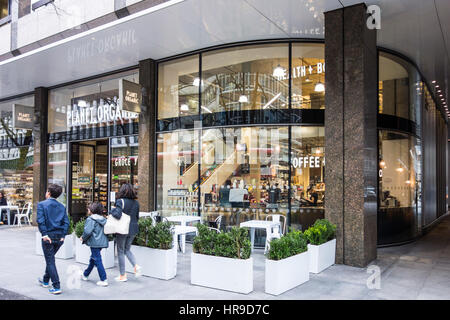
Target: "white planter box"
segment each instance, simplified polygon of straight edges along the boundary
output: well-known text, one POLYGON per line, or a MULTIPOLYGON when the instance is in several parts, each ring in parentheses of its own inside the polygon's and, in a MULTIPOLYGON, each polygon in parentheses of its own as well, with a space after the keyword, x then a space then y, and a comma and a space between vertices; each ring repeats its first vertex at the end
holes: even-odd
MULTIPOLYGON (((177 247, 175 246, 169 250, 154 249, 146 247, 132 245, 131 250, 136 259, 136 263, 142 267, 142 274, 145 276, 166 280, 174 278, 177 272, 177 247)), ((129 272, 134 273, 134 267, 126 258, 126 271, 129 272)))
POLYGON ((308 244, 308 250, 310 253, 310 273, 319 273, 331 266, 335 263, 336 239, 327 242, 319 246, 308 244))
POLYGON ((279 261, 266 259, 265 266, 265 292, 274 295, 279 295, 304 283, 309 281, 309 260, 310 256, 308 251, 279 261))
POLYGON ((224 290, 247 294, 253 291, 253 257, 246 260, 220 257, 191 253, 191 284, 224 290))
MULTIPOLYGON (((71 235, 67 235, 63 244, 60 248, 55 256, 56 258, 63 259, 69 259, 73 258, 75 254, 74 245, 74 236, 73 234, 71 235)), ((38 255, 43 255, 42 244, 42 237, 40 232, 36 232, 35 249, 35 253, 38 255)))
MULTIPOLYGON (((80 239, 76 237, 75 242, 75 261, 84 264, 89 264, 91 252, 90 248, 86 245, 82 244, 80 239)), ((114 248, 114 241, 109 241, 109 247, 102 249, 101 254, 103 265, 105 269, 109 268, 113 268, 115 263, 114 248)))

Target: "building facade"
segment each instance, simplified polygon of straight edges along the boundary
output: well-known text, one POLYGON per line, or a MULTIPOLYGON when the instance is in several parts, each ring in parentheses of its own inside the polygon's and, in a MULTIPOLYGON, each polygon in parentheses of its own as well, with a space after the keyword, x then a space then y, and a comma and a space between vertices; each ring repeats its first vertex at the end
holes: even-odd
MULTIPOLYGON (((376 258, 376 247, 404 243, 418 238, 447 212, 447 117, 435 83, 427 80, 415 62, 406 56, 377 45, 377 30, 366 27, 367 7, 363 4, 325 11, 316 22, 323 26, 316 36, 275 38, 262 35, 249 40, 210 46, 195 43, 196 49, 157 58, 137 59, 131 55, 117 56, 112 47, 131 47, 141 40, 131 28, 113 32, 109 39, 93 32, 109 22, 162 11, 155 19, 163 19, 165 6, 177 6, 179 1, 101 1, 74 7, 67 1, 1 1, 0 34, 0 66, 19 63, 21 58, 63 41, 68 47, 63 60, 81 66, 86 59, 101 63, 101 59, 121 59, 127 67, 47 85, 48 80, 58 73, 46 58, 40 58, 50 75, 30 91, 0 97, 1 124, 0 129, 0 187, 11 202, 21 206, 43 200, 47 183, 57 183, 65 187, 60 199, 75 221, 85 216, 87 203, 100 200, 109 209, 121 184, 130 182, 137 187, 142 211, 158 211, 164 216, 186 214, 202 216, 205 222, 221 217, 223 231, 251 219, 264 220, 269 214, 283 214, 289 228, 305 230, 318 219, 327 218, 337 225, 337 262, 363 267, 376 258), (131 111, 123 105, 124 83, 139 85, 139 111, 131 111), (26 129, 18 129, 16 108, 23 106, 34 112, 34 124, 26 129), (73 42, 85 34, 94 41, 89 45, 73 42), (72 18, 66 21, 57 14, 72 18)), ((11 78, 28 82, 26 71, 11 78)), ((264 245, 264 232, 256 236, 256 244, 264 245)))

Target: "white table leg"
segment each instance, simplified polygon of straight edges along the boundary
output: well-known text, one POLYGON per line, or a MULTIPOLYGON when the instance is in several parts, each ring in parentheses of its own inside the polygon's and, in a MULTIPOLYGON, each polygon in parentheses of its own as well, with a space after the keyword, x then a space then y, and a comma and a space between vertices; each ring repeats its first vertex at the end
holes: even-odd
POLYGON ((255 228, 251 228, 250 231, 251 248, 252 253, 253 252, 254 246, 255 232, 255 228))
POLYGON ((8 223, 9 226, 10 224, 10 209, 7 209, 8 223))
MULTIPOLYGON (((184 232, 181 236, 181 243, 182 253, 185 253, 185 234, 184 232)), ((185 221, 181 223, 182 226, 186 226, 186 222, 185 221)))

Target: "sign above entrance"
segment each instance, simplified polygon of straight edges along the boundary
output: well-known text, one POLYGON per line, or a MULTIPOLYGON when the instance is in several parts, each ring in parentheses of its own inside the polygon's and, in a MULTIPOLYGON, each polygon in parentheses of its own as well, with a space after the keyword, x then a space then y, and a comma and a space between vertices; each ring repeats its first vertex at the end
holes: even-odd
POLYGON ((81 106, 76 104, 72 107, 68 106, 67 109, 67 127, 69 128, 77 126, 88 125, 118 121, 135 119, 139 115, 136 113, 123 110, 120 104, 111 103, 105 103, 102 99, 97 107, 97 101, 93 102, 92 106, 88 105, 85 103, 81 106))
POLYGON ((131 112, 140 113, 141 111, 140 109, 142 101, 141 86, 140 84, 122 79, 120 79, 119 86, 119 105, 121 105, 124 110, 131 112))
POLYGON ((21 105, 19 104, 13 104, 13 109, 12 126, 16 129, 31 130, 33 129, 34 121, 34 107, 21 105))

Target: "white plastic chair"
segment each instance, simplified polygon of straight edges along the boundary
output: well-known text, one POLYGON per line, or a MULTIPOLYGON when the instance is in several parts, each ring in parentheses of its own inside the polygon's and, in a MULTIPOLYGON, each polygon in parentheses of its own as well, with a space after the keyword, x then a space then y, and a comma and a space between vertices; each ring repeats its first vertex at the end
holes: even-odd
POLYGON ((27 203, 23 208, 20 214, 16 214, 14 218, 13 225, 15 224, 16 219, 18 220, 17 225, 19 226, 23 225, 21 223, 21 219, 24 218, 26 223, 27 222, 30 226, 31 224, 29 217, 31 209, 31 203, 27 203))
POLYGON ((286 218, 284 215, 278 214, 270 214, 265 217, 266 222, 270 218, 275 222, 280 223, 280 232, 281 234, 285 234, 286 222, 286 218), (281 218, 283 219, 283 223, 281 222, 281 218))
POLYGON ((284 234, 286 222, 286 217, 280 214, 271 214, 266 217, 266 221, 270 219, 271 217, 272 221, 280 223, 280 225, 278 226, 272 227, 267 229, 266 234, 266 240, 265 249, 264 253, 265 253, 269 250, 270 246, 270 241, 274 239, 279 239, 284 234), (283 218, 283 224, 281 224, 281 218, 283 218))
POLYGON ((217 233, 221 233, 221 231, 219 229, 211 227, 208 227, 209 230, 216 231, 217 233))

